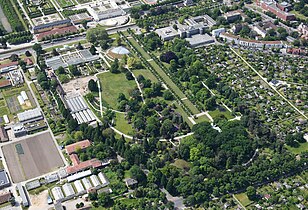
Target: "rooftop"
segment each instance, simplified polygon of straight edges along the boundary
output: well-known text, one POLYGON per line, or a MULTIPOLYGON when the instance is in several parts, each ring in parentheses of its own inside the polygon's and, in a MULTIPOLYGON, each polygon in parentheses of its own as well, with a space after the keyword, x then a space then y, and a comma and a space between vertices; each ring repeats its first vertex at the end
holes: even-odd
POLYGON ((67 145, 65 148, 66 152, 69 154, 75 153, 78 148, 80 149, 84 149, 90 146, 91 144, 92 143, 88 140, 82 140, 84 141, 80 141, 73 144, 67 145))

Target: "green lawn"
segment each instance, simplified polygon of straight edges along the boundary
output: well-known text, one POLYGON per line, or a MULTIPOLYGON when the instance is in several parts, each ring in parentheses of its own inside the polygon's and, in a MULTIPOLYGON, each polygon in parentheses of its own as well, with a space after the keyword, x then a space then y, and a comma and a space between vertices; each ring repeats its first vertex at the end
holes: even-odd
POLYGON ((133 129, 131 124, 128 124, 127 120, 125 119, 125 115, 121 113, 116 113, 116 117, 115 124, 116 122, 115 128, 124 133, 124 134, 131 135, 133 133, 133 129))
POLYGON ((246 194, 247 193, 242 193, 240 194, 236 194, 235 197, 240 201, 242 205, 246 207, 247 206, 253 203, 253 201, 249 200, 249 199, 246 194))
POLYGON ((74 2, 70 0, 57 0, 57 1, 62 8, 69 7, 70 6, 74 6, 74 2))
POLYGON ((192 165, 188 162, 182 159, 178 159, 173 163, 171 164, 177 167, 177 168, 184 169, 188 170, 191 166, 192 165))
POLYGON ((145 79, 149 79, 153 82, 158 82, 157 78, 155 76, 151 71, 145 69, 142 69, 138 70, 133 70, 134 75, 137 77, 140 75, 143 75, 145 79))
POLYGON ((306 20, 306 17, 302 14, 297 11, 293 10, 289 13, 291 13, 294 14, 296 17, 302 20, 306 20))
POLYGON ((294 147, 286 146, 286 148, 294 154, 300 154, 301 152, 308 151, 308 142, 304 143, 300 143, 300 146, 298 147, 294 147))
POLYGON ((4 107, 0 107, 0 114, 1 112, 0 116, 6 115, 10 114, 10 113, 7 107, 3 106, 4 107))
POLYGON ((185 120, 191 129, 193 125, 191 122, 188 118, 189 117, 185 111, 183 109, 178 103, 175 103, 176 107, 175 111, 176 110, 179 114, 180 113, 184 120, 184 122, 185 120))
POLYGON ((210 111, 209 113, 212 117, 214 119, 219 116, 222 115, 224 115, 228 120, 234 118, 231 113, 232 112, 227 111, 229 110, 224 111, 220 111, 217 109, 213 111, 210 111))
POLYGON ((145 51, 140 45, 134 38, 129 38, 129 42, 137 49, 146 60, 151 59, 150 55, 147 53, 145 51))
POLYGON ((124 74, 120 73, 121 74, 115 74, 108 72, 107 73, 103 73, 98 75, 98 77, 101 83, 102 93, 103 100, 107 102, 110 106, 111 108, 116 109, 117 109, 117 99, 120 93, 122 93, 128 98, 129 98, 129 94, 136 86, 136 84, 134 80, 127 80, 124 74))
POLYGON ((197 123, 206 122, 210 122, 210 119, 205 115, 203 115, 201 116, 196 119, 193 120, 197 123))

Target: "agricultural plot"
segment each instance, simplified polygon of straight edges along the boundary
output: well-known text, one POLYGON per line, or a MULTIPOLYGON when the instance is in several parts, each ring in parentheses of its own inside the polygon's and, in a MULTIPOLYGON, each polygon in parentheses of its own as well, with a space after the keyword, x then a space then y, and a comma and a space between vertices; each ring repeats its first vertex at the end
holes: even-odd
POLYGON ((4 157, 8 166, 10 174, 14 183, 23 181, 34 178, 52 171, 64 165, 63 161, 53 140, 49 132, 34 136, 18 142, 9 144, 2 147, 4 157))
POLYGON ((58 4, 63 8, 67 8, 75 5, 75 2, 72 0, 57 0, 58 4))

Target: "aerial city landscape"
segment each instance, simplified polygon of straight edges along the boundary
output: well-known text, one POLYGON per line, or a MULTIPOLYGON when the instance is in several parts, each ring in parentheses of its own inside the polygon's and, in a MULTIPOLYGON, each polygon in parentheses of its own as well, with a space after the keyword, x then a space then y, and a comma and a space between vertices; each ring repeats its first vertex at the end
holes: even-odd
POLYGON ((304 210, 308 208, 308 0, 302 0, 0 0, 0 210, 78 210, 131 209, 146 210, 221 209, 240 210, 261 209, 304 210))

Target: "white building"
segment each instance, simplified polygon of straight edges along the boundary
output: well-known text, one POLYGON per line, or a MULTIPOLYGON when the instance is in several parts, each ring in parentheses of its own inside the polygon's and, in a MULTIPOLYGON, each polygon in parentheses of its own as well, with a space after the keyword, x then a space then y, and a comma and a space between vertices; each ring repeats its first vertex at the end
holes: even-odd
POLYGON ((62 188, 66 197, 67 197, 71 196, 75 194, 75 192, 71 184, 69 183, 67 183, 63 185, 62 188))
POLYGON ((109 183, 109 181, 108 180, 102 172, 101 171, 98 175, 98 176, 102 183, 102 185, 108 185, 109 183))
POLYGON ((91 175, 90 178, 93 185, 95 187, 99 186, 101 183, 99 181, 97 176, 95 175, 91 175))
POLYGON ((55 201, 56 201, 60 200, 64 198, 64 195, 62 191, 61 187, 54 187, 51 191, 53 195, 55 201))
POLYGON ((213 37, 217 37, 222 33, 226 31, 225 28, 217 28, 219 29, 212 30, 212 35, 213 37))
POLYGON ((83 178, 82 181, 83 184, 86 189, 87 190, 93 187, 92 186, 92 185, 88 178, 83 178))
POLYGON ((80 180, 76 180, 74 183, 75 187, 77 191, 77 193, 80 193, 84 191, 85 190, 80 180))

